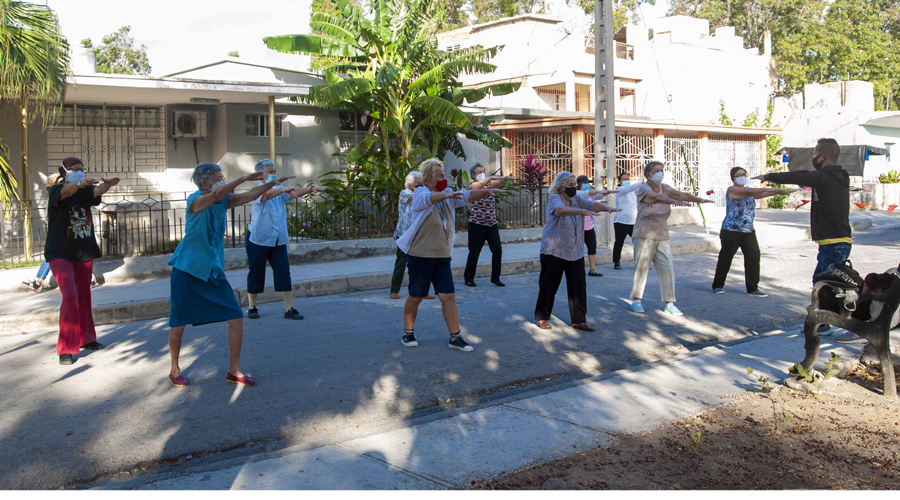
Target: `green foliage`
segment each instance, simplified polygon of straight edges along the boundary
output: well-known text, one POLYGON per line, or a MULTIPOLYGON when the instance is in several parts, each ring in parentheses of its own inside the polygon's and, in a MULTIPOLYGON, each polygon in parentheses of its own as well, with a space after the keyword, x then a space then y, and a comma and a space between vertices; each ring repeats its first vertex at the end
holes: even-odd
POLYGON ((879 182, 883 184, 893 184, 900 183, 900 171, 891 171, 884 174, 880 174, 878 177, 879 182))
POLYGON ((771 209, 784 209, 784 201, 787 197, 787 195, 775 195, 768 198, 767 207, 771 209))
POLYGON ((17 190, 18 184, 14 173, 8 161, 9 155, 9 147, 0 139, 0 202, 6 202, 19 199, 19 195, 17 190))
POLYGON ((135 47, 134 40, 130 35, 131 26, 122 26, 115 32, 103 37, 101 44, 95 48, 90 38, 84 39, 81 43, 83 47, 93 49, 96 57, 97 72, 111 74, 147 75, 152 71, 146 52, 146 46, 135 47))
POLYGON ((759 109, 755 107, 754 111, 747 115, 744 119, 741 125, 744 127, 756 127, 759 119, 759 109))
POLYGON ((719 125, 725 125, 729 126, 733 125, 732 121, 726 113, 725 108, 725 104, 723 100, 719 100, 719 125))
POLYGON ((754 375, 753 369, 750 367, 746 367, 747 374, 754 378, 754 380, 760 384, 763 393, 767 393, 771 392, 770 382, 769 378, 761 375, 754 375))
MULTIPOLYGON (((641 22, 640 9, 639 11, 640 4, 646 3, 652 5, 656 5, 656 0, 614 0, 613 7, 613 30, 617 31, 629 23, 637 25, 641 22)), ((595 0, 578 0, 578 4, 582 7, 586 14, 593 16, 594 10, 595 0)))
POLYGON ((701 440, 702 435, 702 431, 698 431, 696 432, 692 432, 691 435, 693 441, 695 445, 699 445, 701 440))
POLYGON ((232 51, 231 51, 226 54, 230 57, 239 58, 240 56, 238 51, 236 50, 232 51))
POLYGON ((816 385, 819 391, 823 382, 832 378, 841 372, 834 366, 841 356, 832 351, 830 360, 827 363, 825 369, 817 369, 807 370, 799 363, 795 363, 793 367, 789 370, 796 380, 816 385))
MULTIPOLYGON (((777 172, 785 169, 781 156, 777 153, 781 149, 782 141, 782 136, 778 134, 766 136, 766 160, 767 172, 777 172)), ((770 102, 767 107, 767 113, 763 123, 763 128, 773 128, 772 119, 774 111, 774 103, 770 102)), ((787 195, 778 195, 782 197, 787 195)))
POLYGON ((874 83, 877 110, 900 110, 900 79, 896 78, 900 64, 900 4, 897 0, 754 0, 743 2, 734 2, 730 0, 670 0, 670 15, 683 14, 709 20, 711 30, 724 26, 734 26, 738 35, 743 37, 745 47, 763 47, 765 32, 771 32, 779 93, 790 93, 801 91, 805 83, 820 83, 848 80, 866 80, 874 83))
POLYGON ((518 90, 519 84, 503 84, 464 89, 459 81, 461 75, 491 73, 496 67, 487 62, 499 53, 500 47, 472 47, 448 53, 437 48, 435 33, 445 13, 437 0, 372 0, 365 11, 349 0, 315 2, 312 16, 310 26, 316 34, 274 36, 263 39, 269 48, 283 52, 309 54, 320 58, 327 83, 311 87, 309 95, 299 100, 325 108, 358 113, 368 111, 374 123, 367 138, 345 156, 350 168, 327 174, 337 176, 323 182, 340 207, 350 208, 354 198, 348 195, 363 190, 380 209, 392 210, 385 195, 399 191, 404 177, 422 158, 430 156, 443 157, 447 150, 465 159, 458 134, 480 141, 496 151, 511 144, 490 129, 488 120, 464 113, 459 106, 476 102, 491 94, 504 95, 518 90))
POLYGON ((61 34, 56 14, 47 7, 14 0, 0 0, 0 105, 25 106, 31 116, 41 115, 45 126, 52 122, 61 106, 66 86, 66 77, 69 59, 67 41, 61 34))

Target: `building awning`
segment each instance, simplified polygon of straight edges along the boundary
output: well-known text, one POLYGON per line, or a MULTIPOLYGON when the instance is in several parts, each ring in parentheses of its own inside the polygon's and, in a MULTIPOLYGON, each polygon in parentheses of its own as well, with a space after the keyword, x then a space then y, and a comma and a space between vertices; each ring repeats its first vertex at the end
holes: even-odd
POLYGON ((900 129, 900 114, 891 115, 878 117, 870 120, 862 124, 862 126, 870 126, 886 128, 895 128, 900 129))
MULTIPOLYGON (((890 156, 887 149, 864 145, 849 145, 847 146, 841 146, 838 162, 850 175, 857 176, 863 176, 863 168, 870 155, 890 156)), ((777 154, 782 154, 788 162, 788 171, 813 171, 812 160, 814 148, 810 147, 784 147, 779 150, 777 154)))
POLYGON ((222 103, 264 103, 270 95, 280 99, 308 94, 310 85, 228 81, 218 81, 160 77, 138 77, 122 75, 77 75, 68 81, 65 99, 65 103, 100 103, 130 105, 156 105, 190 103, 192 99, 200 99, 222 103))
MULTIPOLYGON (((594 125, 594 113, 586 113, 505 108, 501 108, 505 119, 491 124, 491 130, 539 130, 545 128, 565 127, 579 125, 592 129, 594 125), (523 117, 525 119, 508 119, 513 116, 523 117)), ((671 122, 663 122, 631 116, 626 117, 618 115, 615 120, 616 128, 655 130, 670 130, 688 132, 702 132, 733 135, 754 136, 758 137, 778 134, 781 129, 700 124, 675 124, 671 122)))

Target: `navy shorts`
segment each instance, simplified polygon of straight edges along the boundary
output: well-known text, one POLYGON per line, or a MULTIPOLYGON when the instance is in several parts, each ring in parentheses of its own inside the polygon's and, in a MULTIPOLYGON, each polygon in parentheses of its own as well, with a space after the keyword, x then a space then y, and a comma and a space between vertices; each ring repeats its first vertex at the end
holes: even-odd
POLYGON ((272 267, 274 282, 274 288, 276 292, 291 291, 292 287, 290 272, 290 265, 286 245, 282 245, 271 247, 257 245, 249 241, 249 232, 246 244, 246 249, 248 260, 247 292, 253 294, 263 293, 265 286, 266 262, 272 267))
POLYGON ((430 284, 434 286, 435 294, 455 294, 451 265, 451 258, 430 258, 408 255, 407 263, 409 278, 408 292, 410 296, 420 298, 428 295, 430 284))

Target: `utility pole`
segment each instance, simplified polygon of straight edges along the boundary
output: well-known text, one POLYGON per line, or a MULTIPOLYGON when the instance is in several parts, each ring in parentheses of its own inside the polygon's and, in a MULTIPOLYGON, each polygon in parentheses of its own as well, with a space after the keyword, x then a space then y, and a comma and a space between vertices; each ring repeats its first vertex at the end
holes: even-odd
POLYGON ((275 96, 268 96, 268 108, 267 127, 269 139, 269 159, 270 159, 277 164, 276 151, 276 142, 275 129, 276 125, 275 107, 275 96))
MULTIPOLYGON (((595 71, 594 88, 594 112, 595 116, 594 133, 594 151, 593 174, 596 189, 602 188, 602 176, 607 178, 607 186, 611 188, 616 185, 617 170, 615 160, 615 113, 613 61, 615 56, 613 34, 612 0, 595 0, 594 15, 595 19, 594 32, 595 71)), ((606 241, 606 246, 612 247, 614 242, 613 216, 608 214, 603 218, 604 222, 600 227, 600 241, 606 241)), ((614 207, 615 195, 609 195, 608 200, 614 207)))

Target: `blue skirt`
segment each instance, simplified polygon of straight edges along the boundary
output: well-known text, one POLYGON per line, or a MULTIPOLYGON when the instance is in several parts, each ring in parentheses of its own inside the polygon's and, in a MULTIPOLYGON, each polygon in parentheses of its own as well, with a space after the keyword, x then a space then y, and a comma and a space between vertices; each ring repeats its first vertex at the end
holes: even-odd
POLYGON ((195 326, 225 321, 243 317, 243 312, 235 297, 233 289, 224 276, 212 277, 205 281, 197 278, 183 271, 173 268, 170 279, 170 314, 169 327, 175 327, 184 326, 188 324, 195 326))

